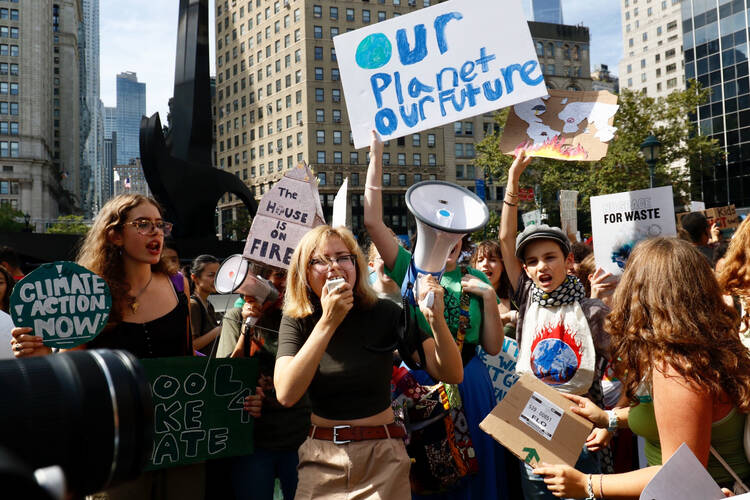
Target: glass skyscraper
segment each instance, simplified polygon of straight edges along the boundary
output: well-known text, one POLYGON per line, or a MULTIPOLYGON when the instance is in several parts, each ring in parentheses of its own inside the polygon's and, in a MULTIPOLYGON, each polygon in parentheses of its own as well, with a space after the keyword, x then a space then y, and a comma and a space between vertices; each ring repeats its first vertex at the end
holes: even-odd
POLYGON ((558 24, 564 24, 562 11, 561 0, 532 0, 532 8, 534 21, 558 24))
POLYGON ((126 166, 133 158, 140 158, 139 139, 140 122, 142 117, 146 112, 146 84, 138 82, 136 72, 125 72, 117 75, 116 82, 117 106, 117 164, 126 166))
POLYGON ((682 0, 683 41, 686 80, 693 78, 712 91, 710 102, 698 108, 692 118, 698 125, 700 133, 716 139, 727 153, 726 158, 702 170, 696 167, 691 168, 692 199, 705 201, 707 207, 734 204, 738 207, 750 207, 750 81, 748 75, 748 27, 746 17, 746 0, 682 0))

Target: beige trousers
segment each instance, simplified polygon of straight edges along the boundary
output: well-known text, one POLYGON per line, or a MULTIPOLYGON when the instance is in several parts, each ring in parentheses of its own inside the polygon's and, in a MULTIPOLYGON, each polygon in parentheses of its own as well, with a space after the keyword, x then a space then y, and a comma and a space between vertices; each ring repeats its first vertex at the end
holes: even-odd
POLYGON ((411 500, 409 477, 410 463, 403 440, 399 439, 383 439, 354 442, 339 445, 329 441, 313 439, 308 437, 299 449, 298 482, 295 500, 411 500))

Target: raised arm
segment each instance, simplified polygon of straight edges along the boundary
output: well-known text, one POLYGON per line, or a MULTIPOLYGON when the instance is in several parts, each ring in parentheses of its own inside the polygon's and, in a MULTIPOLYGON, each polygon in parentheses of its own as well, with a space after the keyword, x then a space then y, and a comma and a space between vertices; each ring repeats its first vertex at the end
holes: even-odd
POLYGON ((517 230, 517 205, 519 198, 519 180, 521 175, 530 162, 532 158, 525 156, 523 149, 517 155, 510 167, 501 218, 499 241, 504 264, 508 277, 514 290, 516 289, 521 271, 521 265, 515 254, 515 241, 517 230))
POLYGON ((398 244, 383 221, 382 198, 382 164, 383 144, 376 132, 371 131, 370 159, 367 173, 364 197, 364 224, 371 239, 388 269, 393 269, 398 253, 398 244))

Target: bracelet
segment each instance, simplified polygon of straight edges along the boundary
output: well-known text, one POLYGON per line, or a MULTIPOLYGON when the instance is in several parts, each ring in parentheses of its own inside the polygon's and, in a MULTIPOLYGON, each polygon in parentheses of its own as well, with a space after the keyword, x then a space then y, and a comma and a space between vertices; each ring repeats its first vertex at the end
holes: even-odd
POLYGON ((596 498, 594 495, 592 483, 592 474, 588 474, 587 491, 587 496, 585 500, 595 500, 596 498))
POLYGON ((507 202, 509 201, 503 200, 503 203, 509 206, 513 207, 517 207, 517 204, 511 203, 507 202))
POLYGON ((602 483, 604 474, 600 474, 600 479, 599 483, 600 489, 599 493, 602 500, 604 500, 605 496, 604 498, 602 483))
POLYGON ((609 420, 607 429, 609 432, 613 432, 618 429, 619 420, 616 414, 614 409, 612 410, 605 410, 609 420))
POLYGON ((515 198, 518 198, 519 196, 518 194, 510 192, 511 191, 506 191, 506 195, 508 195, 515 198))
POLYGON ((374 186, 367 184, 365 186, 366 190, 367 189, 379 191, 382 190, 382 187, 378 186, 374 186))

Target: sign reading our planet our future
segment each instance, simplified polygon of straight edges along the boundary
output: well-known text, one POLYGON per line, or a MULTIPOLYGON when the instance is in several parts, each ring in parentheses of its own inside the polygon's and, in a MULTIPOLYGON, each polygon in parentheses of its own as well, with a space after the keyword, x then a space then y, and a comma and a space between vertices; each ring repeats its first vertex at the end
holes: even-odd
POLYGON ((369 144, 371 131, 376 130, 385 141, 547 95, 547 91, 520 0, 474 0, 470 1, 453 0, 333 37, 355 146, 361 148, 369 144))
POLYGON ((46 346, 58 348, 71 348, 91 340, 100 333, 107 322, 112 304, 111 294, 104 279, 85 268, 73 262, 60 261, 52 263, 44 264, 25 277, 15 285, 10 300, 11 316, 16 327, 30 327, 34 335, 42 337, 46 346))

